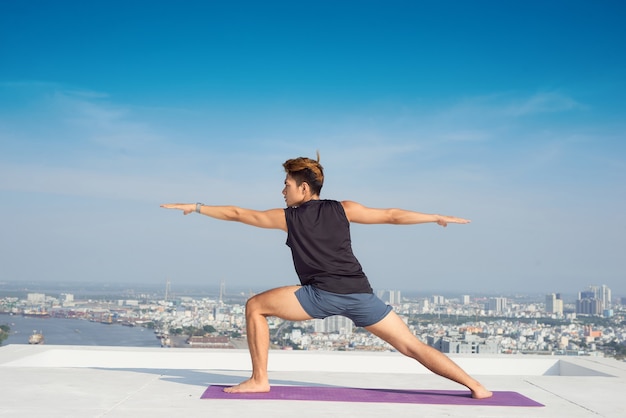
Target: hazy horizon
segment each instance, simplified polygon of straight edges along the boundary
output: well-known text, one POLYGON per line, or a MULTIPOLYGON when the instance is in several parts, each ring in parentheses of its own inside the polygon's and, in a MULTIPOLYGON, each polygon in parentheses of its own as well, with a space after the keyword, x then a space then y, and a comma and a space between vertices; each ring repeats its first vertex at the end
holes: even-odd
POLYGON ((626 124, 626 35, 624 2, 550 1, 398 2, 183 2, 2 2, 0 12, 0 280, 94 281, 198 283, 213 280, 242 288, 265 289, 297 282, 284 233, 160 209, 160 203, 197 202, 263 209, 282 207, 283 161, 320 152, 326 178, 321 198, 356 201, 371 207, 396 207, 468 218, 473 222, 444 228, 432 224, 409 226, 352 225, 353 249, 375 289, 430 289, 501 293, 535 289, 543 293, 575 292, 606 283, 616 295, 626 295, 626 124))
MULTIPOLYGON (((19 292, 26 293, 45 293, 51 296, 64 293, 75 293, 81 295, 104 294, 109 293, 113 295, 130 295, 150 294, 154 296, 165 295, 167 283, 134 283, 112 282, 108 283, 90 282, 74 282, 52 283, 43 281, 24 283, 16 281, 0 281, 0 295, 19 292)), ((477 298, 486 297, 505 297, 513 299, 533 299, 543 303, 546 294, 557 293, 567 302, 571 303, 576 300, 580 291, 587 290, 587 287, 576 291, 559 291, 521 290, 476 292, 471 290, 445 290, 433 288, 394 288, 374 287, 374 292, 383 291, 400 291, 404 297, 419 298, 426 298, 437 295, 449 298, 457 298, 463 295, 469 295, 477 298)), ((184 283, 170 282, 168 292, 169 296, 191 296, 195 294, 199 297, 211 296, 216 297, 220 294, 221 282, 197 283, 184 283)), ((238 298, 242 297, 246 298, 253 294, 266 290, 266 287, 249 287, 233 286, 228 283, 224 283, 224 295, 238 298)), ((616 293, 611 289, 613 300, 626 296, 616 293)), ((602 284, 591 284, 598 286, 602 284)))

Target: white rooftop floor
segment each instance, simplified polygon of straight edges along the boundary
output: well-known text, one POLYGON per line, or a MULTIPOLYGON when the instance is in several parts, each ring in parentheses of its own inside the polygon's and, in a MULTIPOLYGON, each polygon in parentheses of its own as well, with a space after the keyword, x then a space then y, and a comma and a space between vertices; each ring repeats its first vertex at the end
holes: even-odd
MULTIPOLYGON (((177 349, 32 345, 9 345, 0 348, 0 417, 181 417, 200 416, 223 417, 388 417, 392 416, 453 417, 626 417, 626 363, 610 359, 588 357, 492 356, 451 356, 457 363, 491 390, 514 391, 545 405, 545 407, 506 407, 302 401, 201 400, 201 395, 210 384, 235 384, 249 377, 250 361, 246 350, 177 349)), ((462 386, 430 373, 417 363, 396 353, 279 351, 270 351, 270 382, 279 385, 334 385, 366 388, 463 390, 462 386)))

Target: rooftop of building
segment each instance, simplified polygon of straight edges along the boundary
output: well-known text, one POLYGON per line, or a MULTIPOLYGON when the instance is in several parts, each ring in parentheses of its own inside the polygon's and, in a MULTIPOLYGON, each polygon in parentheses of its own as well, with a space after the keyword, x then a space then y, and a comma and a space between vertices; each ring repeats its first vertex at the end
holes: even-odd
MULTIPOLYGON (((209 385, 233 385, 249 377, 250 362, 247 350, 33 345, 12 344, 0 348, 0 416, 93 417, 167 417, 207 415, 225 417, 252 416, 260 418, 269 417, 377 416, 474 417, 625 417, 622 397, 626 390, 626 363, 609 358, 518 355, 449 355, 452 359, 491 390, 516 392, 545 406, 538 407, 491 406, 273 400, 209 400, 200 398, 209 385)), ((417 363, 397 353, 297 351, 271 350, 270 355, 270 380, 273 385, 333 386, 362 388, 464 390, 462 386, 431 373, 417 363)))

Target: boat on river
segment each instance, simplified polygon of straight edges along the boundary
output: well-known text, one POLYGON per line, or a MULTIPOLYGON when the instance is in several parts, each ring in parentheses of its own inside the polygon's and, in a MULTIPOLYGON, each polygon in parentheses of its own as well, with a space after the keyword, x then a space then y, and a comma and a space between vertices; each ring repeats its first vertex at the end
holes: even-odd
POLYGON ((44 336, 42 332, 34 330, 28 340, 29 344, 43 344, 44 342, 44 336))

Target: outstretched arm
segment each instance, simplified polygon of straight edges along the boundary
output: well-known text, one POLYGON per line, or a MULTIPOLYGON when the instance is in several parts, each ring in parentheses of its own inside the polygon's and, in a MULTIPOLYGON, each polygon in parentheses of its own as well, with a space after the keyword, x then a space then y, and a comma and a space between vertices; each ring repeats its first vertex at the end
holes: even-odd
POLYGON ((463 224, 471 222, 466 219, 449 216, 434 214, 428 214, 401 209, 392 208, 384 209, 368 208, 356 202, 350 201, 343 201, 342 204, 350 222, 365 224, 389 224, 404 225, 434 222, 444 227, 449 223, 458 223, 463 224))
MULTIPOLYGON (((264 211, 260 211, 242 208, 234 206, 218 206, 200 205, 200 212, 202 214, 220 220, 235 221, 262 228, 277 229, 287 230, 284 209, 272 209, 264 211)), ((191 213, 196 211, 196 203, 174 203, 172 204, 162 204, 161 208, 182 210, 184 215, 191 213)))

